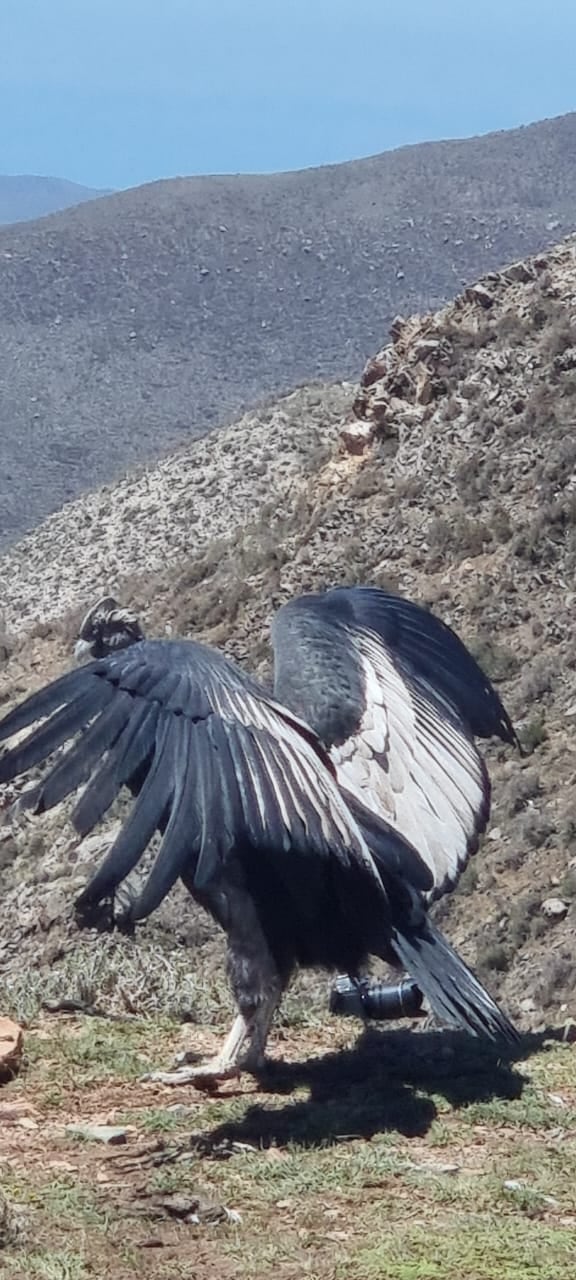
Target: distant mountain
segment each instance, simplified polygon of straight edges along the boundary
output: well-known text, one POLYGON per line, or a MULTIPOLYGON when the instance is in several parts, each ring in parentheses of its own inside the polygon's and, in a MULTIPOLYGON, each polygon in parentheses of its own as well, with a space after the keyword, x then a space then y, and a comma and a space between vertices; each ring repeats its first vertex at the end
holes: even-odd
POLYGON ((368 355, 382 345, 394 314, 436 309, 465 283, 507 262, 545 248, 576 227, 576 113, 516 130, 472 139, 413 146, 352 163, 276 175, 178 178, 111 195, 37 221, 0 229, 0 540, 6 544, 68 499, 229 420, 233 414, 266 396, 312 379, 356 376, 368 355))
POLYGON ((7 224, 36 219, 111 193, 106 190, 94 189, 59 178, 19 175, 12 176, 0 175, 0 224, 7 224))

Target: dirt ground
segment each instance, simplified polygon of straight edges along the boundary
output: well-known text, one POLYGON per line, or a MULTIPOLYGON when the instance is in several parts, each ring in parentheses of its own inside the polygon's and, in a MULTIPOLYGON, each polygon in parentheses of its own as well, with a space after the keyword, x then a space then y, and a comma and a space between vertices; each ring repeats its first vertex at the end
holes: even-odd
POLYGON ((149 1280, 202 1280, 269 1276, 272 1268, 287 1280, 464 1280, 569 1280, 576 1264, 576 1067, 574 1047, 554 1031, 525 1040, 518 1062, 503 1061, 470 1037, 413 1030, 368 1031, 357 1040, 357 1024, 327 1021, 316 1029, 278 1029, 271 1046, 272 1061, 264 1079, 229 1082, 212 1096, 141 1080, 149 1067, 166 1065, 184 1041, 202 1053, 214 1051, 221 1033, 143 1019, 121 1021, 56 1015, 42 1018, 26 1032, 26 1060, 20 1075, 0 1088, 0 1186, 6 1202, 0 1212, 0 1273, 15 1280, 130 1280, 143 1272, 149 1280), (119 1126, 122 1142, 106 1145, 89 1131, 95 1125, 119 1126))

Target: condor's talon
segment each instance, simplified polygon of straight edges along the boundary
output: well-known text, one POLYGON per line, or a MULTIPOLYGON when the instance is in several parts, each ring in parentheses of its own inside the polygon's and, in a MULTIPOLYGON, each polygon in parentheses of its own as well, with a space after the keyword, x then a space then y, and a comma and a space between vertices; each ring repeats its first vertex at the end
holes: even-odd
POLYGON ((220 1083, 237 1078, 244 1072, 254 1073, 262 1067, 264 1060, 263 1050, 276 1001, 274 997, 260 1008, 257 1014, 249 1021, 242 1015, 238 1015, 226 1040, 219 1053, 207 1061, 194 1063, 196 1056, 190 1049, 182 1051, 177 1055, 174 1070, 147 1073, 144 1080, 170 1085, 191 1085, 199 1090, 215 1091, 220 1083))
POLYGON ((170 1071, 156 1071, 148 1073, 141 1078, 145 1081, 154 1082, 171 1086, 190 1085, 200 1090, 211 1092, 215 1091, 220 1083, 240 1076, 241 1070, 238 1065, 223 1063, 215 1059, 202 1065, 185 1067, 170 1071))

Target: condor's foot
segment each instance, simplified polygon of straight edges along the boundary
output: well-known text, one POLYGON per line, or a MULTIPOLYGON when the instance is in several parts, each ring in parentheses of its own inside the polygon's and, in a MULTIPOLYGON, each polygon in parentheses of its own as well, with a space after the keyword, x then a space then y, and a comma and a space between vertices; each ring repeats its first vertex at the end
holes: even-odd
POLYGON ((238 1064, 225 1059, 220 1055, 208 1061, 194 1066, 181 1066, 169 1071, 156 1071, 148 1073, 142 1079, 173 1086, 190 1085, 200 1090, 214 1092, 222 1082, 239 1077, 243 1068, 238 1064))
POLYGON ((203 1063, 194 1062, 195 1055, 185 1052, 178 1055, 172 1071, 157 1071, 146 1074, 145 1080, 171 1085, 191 1085, 198 1089, 211 1092, 217 1089, 219 1084, 228 1080, 238 1078, 243 1072, 256 1073, 262 1070, 265 1062, 261 1037, 256 1036, 254 1025, 249 1024, 243 1016, 239 1015, 233 1025, 231 1032, 221 1050, 215 1057, 203 1063), (246 1048, 246 1040, 250 1042, 246 1048))

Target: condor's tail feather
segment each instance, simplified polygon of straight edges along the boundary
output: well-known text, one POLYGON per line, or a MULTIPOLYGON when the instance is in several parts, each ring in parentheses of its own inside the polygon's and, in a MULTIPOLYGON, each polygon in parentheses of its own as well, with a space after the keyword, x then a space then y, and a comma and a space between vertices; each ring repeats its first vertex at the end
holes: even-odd
POLYGON ((434 1014, 443 1022, 477 1035, 514 1044, 520 1039, 519 1034, 508 1018, 430 920, 424 918, 420 925, 393 931, 392 946, 402 964, 423 992, 434 1014))

